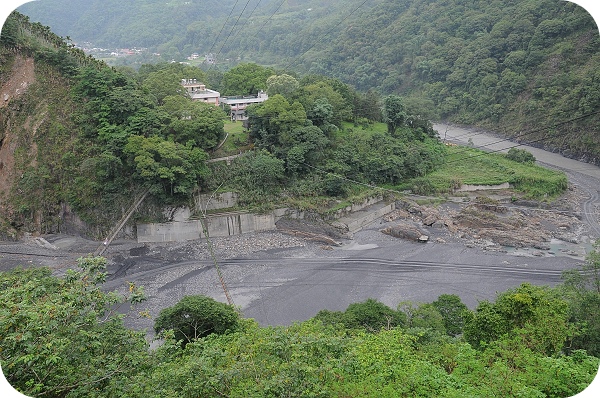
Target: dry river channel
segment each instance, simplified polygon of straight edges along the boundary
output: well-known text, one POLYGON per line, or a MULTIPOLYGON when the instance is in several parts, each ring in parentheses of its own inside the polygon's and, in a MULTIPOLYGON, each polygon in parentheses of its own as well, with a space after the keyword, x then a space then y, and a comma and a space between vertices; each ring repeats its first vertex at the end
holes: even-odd
MULTIPOLYGON (((538 149, 525 147, 544 165, 565 171, 571 183, 583 192, 579 206, 579 217, 585 227, 580 236, 580 243, 571 243, 567 250, 554 249, 552 253, 541 256, 529 255, 527 251, 491 250, 461 242, 444 229, 426 228, 431 238, 427 243, 410 242, 392 237, 379 232, 388 223, 381 217, 346 239, 340 239, 341 246, 329 246, 274 231, 214 239, 212 243, 226 287, 234 304, 239 307, 243 316, 256 319, 261 325, 287 325, 313 317, 320 309, 344 310, 349 304, 374 298, 394 308, 402 301, 431 302, 444 293, 459 295, 466 305, 473 309, 480 300, 494 300, 497 293, 525 282, 541 285, 554 285, 561 282, 561 271, 581 265, 592 241, 600 237, 599 210, 600 168, 538 149)), ((158 245, 143 245, 132 241, 118 240, 107 251, 109 278, 104 287, 126 292, 129 281, 143 286, 149 299, 132 309, 123 304, 121 311, 130 313, 125 322, 136 329, 146 329, 151 338, 153 320, 162 308, 173 305, 185 295, 203 294, 223 302, 227 301, 205 241, 195 241, 158 245), (142 310, 148 310, 150 318, 136 316, 142 310)), ((18 258, 20 248, 13 245, 0 245, 0 270, 23 258, 32 265, 52 265, 58 274, 78 251, 93 249, 96 242, 84 242, 80 238, 49 236, 47 240, 61 250, 45 257, 37 257, 24 252, 18 258), (12 260, 7 251, 18 252, 12 260)), ((515 145, 482 131, 443 125, 435 125, 442 139, 471 144, 490 150, 503 150, 515 145)))
MULTIPOLYGON (((579 187, 584 193, 580 207, 581 219, 587 227, 580 246, 570 248, 571 255, 534 256, 506 251, 488 251, 456 241, 445 231, 429 229, 432 240, 425 244, 401 240, 380 233, 386 222, 380 219, 355 233, 351 239, 342 239, 340 247, 330 247, 317 243, 282 237, 280 232, 258 233, 260 241, 256 248, 236 255, 236 245, 250 243, 247 239, 242 243, 232 237, 223 245, 231 247, 218 260, 230 296, 245 317, 255 318, 261 325, 286 325, 313 317, 320 309, 343 310, 351 303, 374 298, 394 308, 402 301, 431 302, 443 293, 456 294, 472 309, 481 300, 494 300, 497 293, 525 282, 541 285, 554 285, 561 282, 561 271, 582 265, 584 249, 583 243, 587 244, 600 236, 599 211, 600 168, 539 149, 520 146, 533 153, 541 164, 565 171, 571 183, 579 187)), ((133 280, 146 288, 150 299, 141 306, 155 316, 161 308, 172 305, 185 295, 204 294, 226 303, 226 298, 211 259, 194 260, 184 256, 181 261, 173 260, 166 264, 160 262, 149 266, 137 263, 122 275, 108 282, 107 287, 123 287, 125 281, 133 280)), ((479 130, 443 125, 434 125, 441 137, 460 143, 471 142, 474 146, 493 151, 504 151, 516 144, 479 130)), ((152 320, 132 317, 129 322, 138 327, 151 329, 152 320)))

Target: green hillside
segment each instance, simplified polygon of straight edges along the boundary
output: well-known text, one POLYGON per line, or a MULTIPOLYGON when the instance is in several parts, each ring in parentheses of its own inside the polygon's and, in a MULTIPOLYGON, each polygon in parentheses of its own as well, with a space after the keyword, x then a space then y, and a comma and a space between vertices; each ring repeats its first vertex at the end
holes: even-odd
POLYGON ((151 193, 135 216, 145 220, 164 220, 164 210, 193 204, 193 194, 224 189, 238 192, 240 207, 266 209, 278 205, 290 205, 320 209, 339 198, 364 195, 366 184, 395 184, 424 175, 440 166, 444 162, 445 148, 437 138, 429 122, 398 96, 384 98, 360 93, 338 80, 315 75, 299 80, 256 64, 240 64, 219 76, 224 93, 256 94, 259 88, 265 88, 272 94, 268 100, 248 108, 250 127, 247 134, 233 136, 222 150, 255 150, 234 160, 232 166, 205 163, 225 136, 224 124, 228 117, 224 109, 207 103, 191 101, 180 83, 183 78, 209 82, 215 73, 179 63, 145 65, 138 70, 110 67, 66 42, 39 23, 33 23, 23 14, 13 13, 3 28, 0 40, 0 87, 5 98, 0 107, 0 158, 2 162, 2 233, 15 236, 26 231, 80 233, 100 238, 119 220, 137 196, 146 191, 151 193), (378 120, 388 121, 371 134, 362 134, 344 126, 372 125, 378 120), (341 176, 359 183, 348 183, 341 176))
MULTIPOLYGON (((589 16, 575 5, 532 1, 485 5, 477 12, 458 7, 459 1, 448 1, 429 8, 421 1, 406 3, 367 2, 359 20, 348 26, 359 8, 338 9, 339 1, 319 8, 317 2, 285 2, 266 14, 273 17, 261 32, 267 37, 274 34, 267 26, 292 24, 292 16, 308 12, 312 22, 294 24, 299 30, 320 27, 314 35, 324 37, 336 30, 346 40, 296 41, 300 47, 274 46, 264 54, 285 48, 291 54, 279 58, 284 69, 243 62, 227 70, 176 63, 144 64, 138 69, 107 66, 53 33, 51 29, 16 12, 6 23, 1 35, 2 87, 9 99, 0 107, 4 195, 2 231, 64 231, 66 215, 76 214, 73 225, 87 225, 84 233, 101 237, 132 203, 131 192, 153 191, 139 217, 160 220, 163 207, 186 205, 194 192, 227 189, 240 193, 240 204, 246 208, 285 205, 316 209, 327 208, 335 198, 360 197, 366 194, 360 184, 376 184, 399 188, 417 186, 409 181, 423 177, 443 165, 447 152, 436 138, 428 119, 445 118, 462 123, 477 124, 518 134, 517 139, 559 149, 595 162, 600 152, 597 113, 600 107, 596 62, 598 35, 589 16), (179 82, 185 78, 194 78, 225 94, 253 94, 264 88, 272 95, 267 102, 248 109, 251 127, 247 135, 233 137, 222 149, 235 152, 240 148, 260 150, 235 161, 231 168, 207 167, 203 162, 225 136, 224 122, 228 116, 219 108, 188 101, 179 82), (393 51, 371 53, 380 84, 394 83, 389 96, 375 90, 364 91, 329 74, 334 73, 356 83, 363 76, 362 88, 377 89, 366 84, 368 75, 357 72, 368 65, 367 50, 353 52, 352 48, 386 40, 393 51), (315 54, 329 54, 332 62, 321 74, 296 72, 315 54), (522 30, 514 30, 512 15, 522 15, 522 30), (341 18, 345 22, 325 28, 320 22, 341 18), (407 37, 420 38, 411 51, 407 37), (483 12, 495 10, 498 22, 483 12), (382 74, 401 73, 391 80, 382 74), (27 83, 27 90, 20 90, 16 84, 27 83), (25 82, 17 81, 19 75, 29 76, 25 82)), ((552 197, 562 192, 563 183, 551 183, 544 192, 552 197)), ((536 187, 524 195, 544 195, 536 187)), ((284 41, 292 39, 284 34, 272 36, 284 41)))
MULTIPOLYGON (((394 93, 415 98, 434 117, 462 124, 477 125, 500 131, 519 140, 552 149, 560 149, 565 155, 600 163, 599 115, 594 112, 600 111, 599 33, 592 17, 583 9, 573 3, 555 0, 484 0, 408 1, 386 0, 358 1, 261 1, 240 2, 234 9, 231 2, 175 1, 170 3, 94 1, 84 10, 80 1, 44 0, 22 6, 24 12, 43 23, 55 23, 61 30, 59 34, 104 45, 121 46, 148 46, 166 59, 185 60, 193 51, 203 55, 209 52, 216 54, 218 68, 230 68, 237 62, 254 62, 304 74, 319 74, 338 78, 361 91, 375 90, 385 95, 394 93), (72 3, 69 13, 59 12, 72 3)), ((134 63, 134 57, 119 62, 134 63)))

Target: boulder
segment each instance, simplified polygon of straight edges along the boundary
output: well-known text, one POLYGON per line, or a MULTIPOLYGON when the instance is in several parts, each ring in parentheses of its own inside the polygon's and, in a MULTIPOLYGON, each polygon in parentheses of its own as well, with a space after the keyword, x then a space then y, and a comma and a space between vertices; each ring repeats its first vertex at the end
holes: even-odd
POLYGON ((440 217, 438 213, 434 211, 430 212, 427 212, 423 214, 423 216, 422 223, 427 226, 431 226, 438 221, 440 217))
POLYGON ((394 237, 413 241, 424 242, 428 241, 429 237, 418 228, 412 224, 406 223, 397 223, 399 224, 382 229, 381 232, 394 237))

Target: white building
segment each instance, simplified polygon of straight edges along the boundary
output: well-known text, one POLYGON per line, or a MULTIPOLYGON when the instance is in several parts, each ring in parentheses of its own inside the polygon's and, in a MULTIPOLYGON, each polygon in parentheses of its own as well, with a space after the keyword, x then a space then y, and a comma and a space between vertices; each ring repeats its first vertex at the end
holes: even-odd
POLYGON ((200 101, 213 104, 217 106, 221 103, 219 101, 220 93, 216 91, 205 88, 207 87, 202 83, 197 81, 197 79, 182 79, 181 83, 184 88, 193 101, 200 101))

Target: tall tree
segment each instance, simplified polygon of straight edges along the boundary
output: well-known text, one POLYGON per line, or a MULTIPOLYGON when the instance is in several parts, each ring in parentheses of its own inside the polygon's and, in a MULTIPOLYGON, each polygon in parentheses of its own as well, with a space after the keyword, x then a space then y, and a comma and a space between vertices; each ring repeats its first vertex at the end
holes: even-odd
POLYGON ((440 313, 442 316, 447 335, 456 336, 462 333, 464 325, 466 313, 468 310, 467 306, 462 302, 459 296, 448 294, 441 294, 436 300, 431 303, 440 313))
POLYGON ((225 136, 224 127, 224 113, 220 108, 213 105, 201 102, 194 102, 187 99, 183 101, 169 97, 165 99, 166 103, 166 107, 173 116, 170 126, 173 133, 173 137, 174 141, 184 144, 191 142, 193 146, 208 150, 215 148, 225 136))
POLYGON ((173 306, 161 310, 155 321, 154 329, 157 334, 168 330, 173 330, 175 339, 182 341, 183 347, 188 343, 211 334, 222 334, 228 331, 234 331, 237 326, 239 316, 233 307, 216 301, 212 298, 200 295, 194 295, 190 296, 186 296, 173 306))
POLYGON ((384 98, 384 111, 383 109, 384 121, 386 122, 388 130, 388 134, 393 136, 400 127, 404 126, 408 116, 405 109, 404 103, 401 97, 396 95, 390 95, 384 98))
POLYGON ((188 196, 198 185, 200 180, 207 175, 208 171, 205 161, 209 156, 201 149, 188 144, 184 145, 176 142, 165 140, 158 136, 147 137, 134 135, 130 137, 124 151, 129 157, 129 163, 135 166, 135 176, 145 184, 150 185, 155 194, 163 193, 168 196, 179 195, 188 196))
POLYGON ((270 76, 274 75, 274 71, 270 68, 265 67, 252 63, 242 63, 224 73, 221 83, 222 85, 222 95, 228 96, 235 95, 255 95, 261 90, 267 90, 267 80, 270 76))
POLYGON ((279 75, 273 75, 268 78, 266 82, 267 86, 267 91, 268 95, 273 95, 280 94, 285 97, 289 97, 293 93, 299 88, 299 84, 298 80, 291 76, 287 74, 281 74, 279 75))

